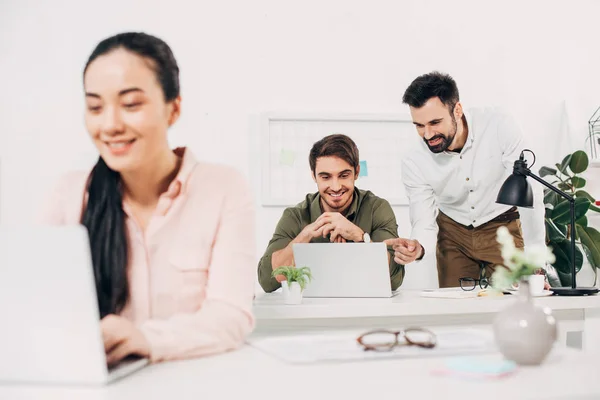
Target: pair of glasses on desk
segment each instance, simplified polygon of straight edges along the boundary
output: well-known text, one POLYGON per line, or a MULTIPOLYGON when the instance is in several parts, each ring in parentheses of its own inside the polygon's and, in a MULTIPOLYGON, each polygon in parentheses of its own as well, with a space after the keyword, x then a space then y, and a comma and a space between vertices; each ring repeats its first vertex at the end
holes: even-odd
POLYGON ((485 289, 489 286, 489 282, 487 278, 476 279, 468 277, 464 277, 459 279, 461 289, 465 291, 471 291, 475 289, 478 284, 481 289, 485 289))
POLYGON ((365 351, 390 351, 398 346, 415 346, 430 349, 436 346, 437 340, 435 334, 428 330, 420 328, 412 328, 400 331, 380 330, 376 330, 370 331, 358 337, 357 342, 362 346, 365 351))
POLYGON ((475 279, 470 277, 465 277, 459 278, 460 288, 465 291, 471 291, 475 289, 478 284, 481 289, 486 289, 490 284, 490 283, 486 275, 486 269, 488 264, 484 262, 480 262, 479 267, 480 268, 479 279, 475 279))

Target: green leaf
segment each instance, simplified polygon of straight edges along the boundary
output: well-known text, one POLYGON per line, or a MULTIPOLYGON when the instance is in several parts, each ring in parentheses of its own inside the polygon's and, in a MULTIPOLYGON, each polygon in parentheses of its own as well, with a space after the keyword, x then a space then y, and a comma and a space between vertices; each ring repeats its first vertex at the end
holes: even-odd
POLYGON ((588 198, 593 204, 595 201, 595 199, 587 192, 583 190, 579 190, 575 192, 575 197, 583 197, 588 198))
POLYGON ((540 177, 544 177, 550 175, 555 175, 557 174, 557 170, 552 168, 546 167, 545 166, 540 168, 539 173, 540 177))
POLYGON ((600 208, 596 206, 593 204, 591 204, 589 209, 594 211, 596 212, 600 212, 600 208))
POLYGON ((582 173, 587 169, 589 164, 589 160, 587 154, 583 151, 580 150, 573 153, 569 163, 569 167, 573 173, 578 174, 582 173))
POLYGON ((571 287, 572 283, 572 277, 570 273, 564 273, 558 270, 556 271, 561 283, 560 287, 571 287))
POLYGON ((581 188, 585 186, 586 182, 587 181, 583 178, 579 177, 572 177, 571 180, 571 182, 574 188, 581 188))
POLYGON ((593 255, 589 247, 582 243, 581 244, 581 248, 582 246, 585 257, 588 261, 593 269, 595 270, 597 267, 594 263, 593 259, 593 255))
POLYGON ((312 276, 310 268, 306 267, 295 268, 294 266, 281 266, 272 271, 272 276, 283 275, 289 283, 294 282, 298 282, 302 290, 306 287, 307 283, 312 280, 312 276))
POLYGON ((564 191, 568 191, 572 190, 572 189, 571 185, 562 182, 558 184, 558 188, 564 191))
MULTIPOLYGON (((552 213, 552 220, 557 224, 570 224, 570 209, 569 202, 565 201, 555 207, 552 213)), ((576 220, 585 215, 590 206, 590 201, 586 198, 576 198, 574 206, 575 210, 575 220, 576 220)))
MULTIPOLYGON (((570 249, 571 244, 569 240, 558 242, 554 242, 548 243, 557 259, 553 265, 557 271, 561 279, 562 285, 569 286, 571 283, 571 247, 570 249)), ((576 272, 580 271, 583 264, 583 254, 576 246, 575 251, 575 260, 576 272)))
POLYGON ((551 204, 555 207, 559 202, 563 200, 561 196, 555 192, 549 189, 546 189, 544 195, 544 203, 547 204, 551 204))
POLYGON ((569 175, 567 168, 571 162, 572 156, 570 153, 569 155, 565 156, 565 157, 560 164, 557 164, 557 167, 560 172, 566 175, 569 175))
POLYGON ((590 263, 596 268, 600 267, 600 232, 592 227, 578 227, 577 228, 581 241, 590 251, 592 257, 589 259, 590 263))
POLYGON ((547 218, 545 220, 547 240, 550 242, 558 242, 566 240, 566 226, 561 226, 564 230, 564 231, 559 228, 551 219, 547 218))
POLYGON ((586 216, 584 214, 583 216, 576 220, 576 224, 581 226, 582 227, 587 227, 588 225, 588 220, 586 216))

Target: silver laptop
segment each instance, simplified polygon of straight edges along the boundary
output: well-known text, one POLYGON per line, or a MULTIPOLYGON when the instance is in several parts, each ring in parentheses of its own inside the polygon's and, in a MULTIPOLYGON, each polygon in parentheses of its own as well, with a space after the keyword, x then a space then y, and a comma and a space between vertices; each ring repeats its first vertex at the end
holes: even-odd
POLYGON ((313 278, 304 291, 303 297, 392 297, 391 284, 386 244, 382 243, 311 243, 305 244, 299 243, 293 245, 294 260, 297 267, 308 266, 311 270, 313 278))
POLYGON ((83 226, 52 227, 48 226, 0 226, 0 315, 2 319, 0 330, 0 383, 100 384, 106 384, 139 369, 148 364, 148 359, 136 358, 127 360, 112 368, 108 369, 100 328, 98 307, 87 232, 83 226))

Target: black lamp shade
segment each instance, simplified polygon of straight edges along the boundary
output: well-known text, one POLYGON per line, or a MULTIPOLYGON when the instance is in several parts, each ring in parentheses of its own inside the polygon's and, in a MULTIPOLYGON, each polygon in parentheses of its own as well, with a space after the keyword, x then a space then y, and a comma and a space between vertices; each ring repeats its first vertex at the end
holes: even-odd
POLYGON ((509 176, 503 184, 498 194, 496 202, 502 204, 510 205, 527 208, 533 208, 533 195, 531 186, 524 175, 516 174, 514 173, 509 176))

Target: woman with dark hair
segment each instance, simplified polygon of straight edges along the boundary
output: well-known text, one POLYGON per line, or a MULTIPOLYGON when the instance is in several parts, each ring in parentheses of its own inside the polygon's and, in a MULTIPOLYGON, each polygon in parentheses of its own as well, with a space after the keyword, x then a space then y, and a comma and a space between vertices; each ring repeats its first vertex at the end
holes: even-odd
POLYGON ((114 364, 132 353, 155 361, 198 356, 230 350, 240 345, 253 328, 254 321, 251 310, 253 297, 255 252, 253 199, 248 184, 239 173, 227 167, 197 161, 189 149, 168 147, 167 132, 180 116, 181 108, 178 66, 169 46, 158 38, 142 33, 122 33, 101 41, 90 56, 83 73, 86 104, 85 121, 87 129, 101 156, 91 172, 71 173, 63 177, 53 191, 43 213, 43 221, 52 224, 82 224, 88 229, 104 341, 108 364, 114 364))

